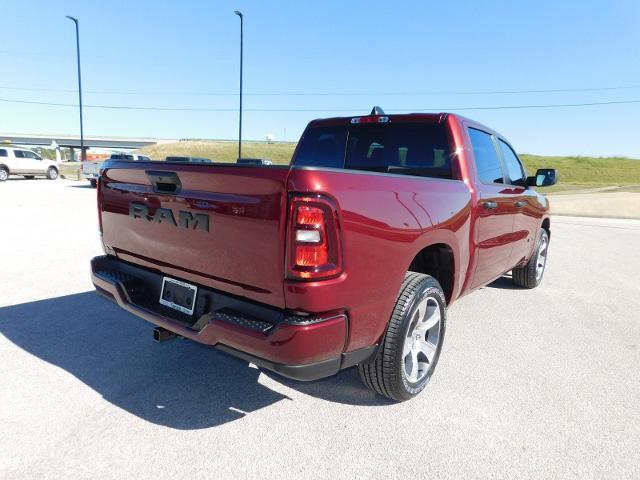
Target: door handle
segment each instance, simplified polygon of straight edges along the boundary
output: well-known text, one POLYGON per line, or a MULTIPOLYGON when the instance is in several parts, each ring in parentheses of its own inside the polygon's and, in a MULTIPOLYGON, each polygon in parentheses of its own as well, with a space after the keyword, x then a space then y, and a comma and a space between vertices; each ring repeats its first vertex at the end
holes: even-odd
POLYGON ((484 203, 483 201, 483 206, 488 209, 496 209, 498 206, 497 202, 489 201, 485 201, 484 203))
POLYGON ((179 194, 182 186, 179 177, 175 172, 163 171, 145 171, 153 187, 154 192, 159 193, 179 194))
POLYGON ((522 208, 526 206, 527 202, 523 201, 516 201, 515 203, 515 207, 518 208, 522 208))

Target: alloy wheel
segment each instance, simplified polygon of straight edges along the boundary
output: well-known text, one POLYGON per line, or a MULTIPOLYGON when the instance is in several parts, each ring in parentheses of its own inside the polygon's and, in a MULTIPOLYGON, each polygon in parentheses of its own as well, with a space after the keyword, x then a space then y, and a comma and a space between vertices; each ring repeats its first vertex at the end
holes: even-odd
POLYGON ((409 326, 403 345, 402 357, 404 373, 408 381, 412 383, 418 382, 426 376, 435 358, 440 338, 441 326, 441 314, 438 302, 433 297, 426 297, 420 301, 409 326))
POLYGON ((547 237, 543 236, 541 240, 539 248, 537 253, 536 264, 536 280, 540 280, 544 272, 545 267, 547 258, 548 242, 547 237))

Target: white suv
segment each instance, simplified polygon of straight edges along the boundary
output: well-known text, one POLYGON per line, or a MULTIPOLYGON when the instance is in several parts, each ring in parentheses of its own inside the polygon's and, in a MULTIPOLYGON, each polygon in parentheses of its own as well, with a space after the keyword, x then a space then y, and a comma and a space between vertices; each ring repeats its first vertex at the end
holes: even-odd
POLYGON ((43 175, 49 179, 54 180, 58 178, 58 167, 56 162, 50 160, 44 159, 33 151, 21 148, 7 147, 0 145, 0 182, 5 181, 11 175, 21 175, 27 178, 43 175))

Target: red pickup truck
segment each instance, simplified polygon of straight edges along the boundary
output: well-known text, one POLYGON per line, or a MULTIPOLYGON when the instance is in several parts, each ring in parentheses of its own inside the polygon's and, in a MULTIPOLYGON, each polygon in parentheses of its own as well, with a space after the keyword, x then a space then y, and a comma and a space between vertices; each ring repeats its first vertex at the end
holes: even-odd
POLYGON ((476 122, 453 114, 386 115, 376 108, 371 115, 315 120, 308 125, 288 166, 110 161, 105 164, 98 186, 100 229, 105 255, 92 259, 92 279, 98 293, 130 312, 156 325, 153 336, 159 341, 178 336, 204 343, 298 381, 319 379, 357 365, 364 383, 380 394, 401 402, 424 390, 439 359, 446 326, 446 308, 458 298, 512 270, 512 280, 521 287, 533 288, 542 281, 551 232, 547 200, 530 187, 555 184, 556 170, 543 169, 528 178, 517 154, 502 135, 476 122))

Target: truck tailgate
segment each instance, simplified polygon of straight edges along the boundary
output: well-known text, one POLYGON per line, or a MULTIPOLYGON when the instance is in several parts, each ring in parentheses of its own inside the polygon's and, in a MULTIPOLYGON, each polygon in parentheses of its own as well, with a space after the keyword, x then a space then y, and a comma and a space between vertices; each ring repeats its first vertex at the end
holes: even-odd
POLYGON ((98 175, 103 162, 101 161, 84 161, 86 162, 82 162, 82 173, 88 175, 98 175))
POLYGON ((99 201, 105 250, 114 252, 121 259, 158 270, 168 275, 283 308, 285 303, 283 294, 288 167, 244 167, 232 165, 181 164, 158 162, 111 162, 104 165, 99 201))

